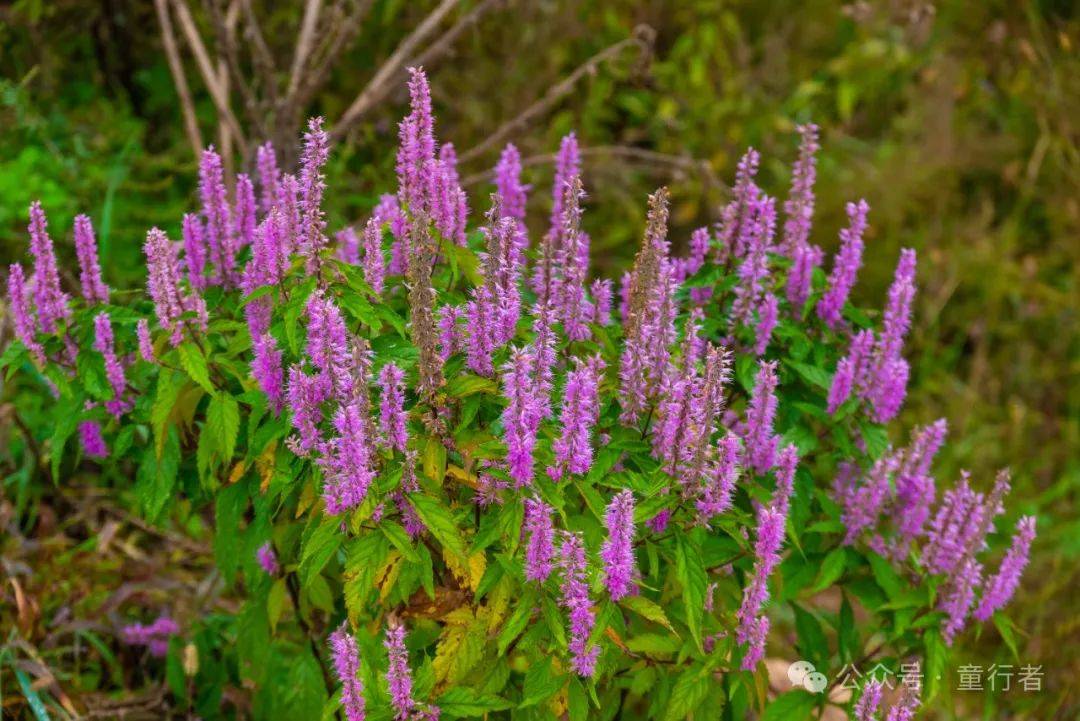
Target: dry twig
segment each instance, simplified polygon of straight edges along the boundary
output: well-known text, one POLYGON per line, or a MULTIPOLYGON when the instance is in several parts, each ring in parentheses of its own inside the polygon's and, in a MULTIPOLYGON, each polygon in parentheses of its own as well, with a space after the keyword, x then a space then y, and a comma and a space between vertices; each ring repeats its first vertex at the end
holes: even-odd
POLYGON ((460 162, 468 162, 495 147, 500 147, 511 134, 529 126, 534 120, 547 112, 563 98, 571 93, 579 81, 587 75, 595 74, 600 66, 617 57, 626 47, 637 47, 645 58, 650 54, 655 33, 651 27, 642 25, 637 27, 631 36, 601 51, 590 58, 559 82, 549 88, 543 96, 517 116, 501 126, 483 141, 460 156, 460 162))

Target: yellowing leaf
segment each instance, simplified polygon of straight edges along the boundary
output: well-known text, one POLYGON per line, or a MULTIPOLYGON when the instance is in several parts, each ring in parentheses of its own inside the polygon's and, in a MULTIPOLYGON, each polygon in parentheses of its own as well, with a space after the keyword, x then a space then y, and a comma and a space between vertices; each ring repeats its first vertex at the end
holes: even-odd
POLYGON ((437 682, 452 685, 457 683, 483 659, 486 634, 483 627, 484 620, 476 618, 468 607, 461 607, 449 613, 443 619, 446 624, 440 637, 432 665, 437 682))
POLYGON ((456 465, 449 465, 447 468, 447 475, 462 483, 476 489, 477 483, 477 475, 462 468, 456 465))
POLYGON ((461 557, 444 547, 443 552, 443 558, 451 572, 460 582, 466 584, 471 591, 476 591, 487 567, 486 555, 483 550, 476 551, 468 557, 464 564, 461 557))

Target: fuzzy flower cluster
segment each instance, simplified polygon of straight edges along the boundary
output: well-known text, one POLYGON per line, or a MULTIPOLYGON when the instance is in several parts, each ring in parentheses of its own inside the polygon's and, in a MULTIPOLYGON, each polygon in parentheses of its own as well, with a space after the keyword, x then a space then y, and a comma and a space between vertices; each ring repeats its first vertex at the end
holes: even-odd
MULTIPOLYGON (((752 510, 755 529, 732 538, 748 552, 708 574, 703 611, 712 613, 719 585, 743 579, 733 639, 743 669, 757 668, 768 640, 770 586, 781 563, 803 443, 796 418, 821 405, 839 431, 891 420, 902 410, 910 372, 902 351, 912 323, 916 253, 902 250, 877 328, 860 326, 846 307, 862 264, 869 209, 864 201, 853 202, 825 283, 814 280, 825 254, 812 240, 818 130, 804 125, 787 200, 771 197, 756 182, 761 156, 751 148, 739 161, 731 196, 716 226, 694 230, 685 256, 674 256, 668 228, 670 196, 664 187, 649 196, 647 224, 631 268, 619 281, 594 277, 585 204, 587 183, 578 137, 569 133, 559 144, 544 233, 531 248, 526 212, 530 199, 517 147, 504 147, 493 173, 494 191, 477 235, 466 234, 469 210, 452 143, 436 141, 429 84, 421 68, 409 72, 410 110, 398 127, 397 193, 384 195, 363 223, 335 229, 324 208, 330 137, 319 118, 309 121, 296 174, 285 172, 269 143, 257 149, 253 176, 226 177, 222 157, 210 147, 199 158, 199 211, 183 216, 178 243, 155 227, 146 236, 147 286, 157 322, 129 320, 110 306, 92 309, 93 328, 73 332, 74 304, 109 304, 91 221, 79 215, 73 229, 80 293, 65 292, 43 208, 36 203, 29 209, 30 265, 12 264, 6 277, 12 326, 29 362, 76 378, 80 368, 94 368, 97 391, 76 422, 85 458, 107 459, 106 438, 136 409, 141 377, 182 367, 202 386, 239 381, 243 402, 281 429, 285 445, 321 485, 322 509, 348 534, 392 519, 414 540, 429 532, 421 497, 458 479, 463 491, 446 513, 477 518, 477 548, 492 530, 513 538, 511 555, 484 579, 519 573, 547 616, 564 614, 566 666, 589 679, 608 673, 603 624, 612 608, 640 607, 650 589, 637 565, 636 547, 664 548, 666 533, 729 533, 732 520, 752 510), (784 388, 801 368, 778 352, 804 317, 834 375, 788 397, 784 388), (244 362, 210 367, 221 347, 208 337, 208 298, 227 318, 244 362), (480 512, 501 505, 521 528, 485 526, 480 512), (583 524, 560 494, 580 489, 592 518, 583 524), (365 335, 384 320, 402 337, 365 335), (446 479, 431 474, 446 465, 446 479)), ((987 574, 985 553, 1009 486, 1006 473, 984 492, 965 475, 939 498, 931 464, 945 441, 945 422, 918 428, 905 448, 875 448, 866 434, 839 467, 832 487, 846 544, 864 543, 894 564, 910 563, 936 585, 943 635, 951 643, 971 616, 984 621, 1004 607, 1018 586, 1035 536, 1035 518, 1022 518, 995 574, 987 574)), ((401 618, 392 612, 385 630, 386 686, 364 689, 359 644, 343 624, 329 638, 345 718, 363 720, 374 694, 388 697, 396 721, 437 718, 439 709, 417 698, 429 678, 413 675, 401 618)), ((149 627, 129 627, 124 636, 157 652, 178 629, 166 618, 149 627)), ((270 576, 287 576, 295 566, 268 543, 256 551, 256 562, 270 576)), ((880 689, 870 687, 856 704, 856 715, 871 719, 881 705, 880 689)), ((420 549, 451 537, 440 515, 420 549)), ((915 708, 904 701, 889 711, 891 721, 909 720, 915 708)))

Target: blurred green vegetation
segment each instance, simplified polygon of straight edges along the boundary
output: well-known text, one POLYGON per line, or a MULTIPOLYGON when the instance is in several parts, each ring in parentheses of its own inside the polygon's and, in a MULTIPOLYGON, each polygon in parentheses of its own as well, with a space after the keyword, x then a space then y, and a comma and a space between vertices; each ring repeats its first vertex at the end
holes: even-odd
MULTIPOLYGON (((1016 664, 1043 664, 1046 675, 1042 693, 952 694, 938 710, 941 718, 1054 717, 1075 708, 1074 679, 1080 676, 1080 619, 1072 598, 1080 582, 1080 338, 1077 315, 1080 311, 1080 11, 1065 0, 1026 3, 896 0, 875 3, 681 0, 519 1, 483 17, 431 71, 439 136, 465 152, 588 58, 645 23, 656 31, 652 61, 645 66, 630 52, 590 75, 544 119, 512 137, 527 158, 551 153, 562 134, 574 129, 587 147, 633 147, 709 164, 711 176, 728 179, 747 144, 762 150, 764 187, 783 196, 796 143, 794 124, 812 119, 822 127, 815 240, 832 251, 846 201, 863 194, 872 207, 867 259, 856 293, 857 303, 880 307, 900 246, 919 250, 921 290, 909 352, 914 371, 904 427, 943 416, 950 422, 950 443, 938 461, 939 477, 950 478, 965 467, 985 486, 999 466, 1012 466, 1015 489, 1005 528, 1022 512, 1039 514, 1039 539, 1014 614, 1022 631, 1016 664)), ((107 280, 120 288, 143 282, 139 247, 146 228, 159 223, 175 234, 182 212, 193 205, 194 165, 183 131, 151 3, 18 0, 0 12, 0 258, 5 264, 24 253, 27 204, 41 197, 57 240, 69 240, 73 214, 89 211, 100 230, 107 280)), ((599 272, 614 273, 631 257, 643 225, 646 192, 664 182, 673 188, 673 241, 682 245, 693 227, 714 220, 724 190, 683 162, 636 161, 602 153, 586 158, 587 215, 599 272)), ((337 149, 332 164, 332 226, 358 219, 391 184, 401 94, 394 95, 337 149)), ((377 65, 434 4, 377 0, 355 43, 309 111, 338 117, 377 65)), ((274 4, 267 34, 288 49, 299 21, 299 3, 274 4)), ((993 630, 964 651, 972 664, 1009 663, 1011 655, 993 630)), ((531 210, 539 228, 547 208, 548 167, 540 162, 527 168, 535 189, 531 210)), ((208 132, 214 111, 202 87, 189 75, 208 132)), ((494 160, 494 151, 463 165, 463 176, 479 176, 494 160)), ((487 188, 480 180, 470 186, 474 206, 484 205, 487 188)))

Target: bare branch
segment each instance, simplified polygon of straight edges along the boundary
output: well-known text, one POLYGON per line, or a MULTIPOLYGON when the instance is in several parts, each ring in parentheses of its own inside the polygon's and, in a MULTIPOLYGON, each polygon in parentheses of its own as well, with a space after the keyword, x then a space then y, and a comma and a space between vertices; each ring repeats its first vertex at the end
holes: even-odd
POLYGON ((334 33, 332 37, 324 46, 325 50, 318 59, 311 72, 306 74, 293 102, 298 106, 305 107, 325 83, 334 65, 358 34, 363 19, 370 9, 374 0, 360 0, 348 16, 333 24, 332 29, 334 33))
MULTIPOLYGON (((614 145, 582 148, 580 152, 584 158, 610 158, 656 168, 666 173, 675 172, 699 175, 709 187, 722 191, 726 186, 719 178, 708 161, 696 158, 669 154, 631 146, 614 145)), ((522 159, 522 166, 527 167, 554 164, 557 154, 550 153, 530 156, 522 159)), ((464 177, 462 181, 462 186, 469 187, 492 180, 495 171, 490 170, 464 177)))
POLYGON ((391 55, 383 64, 334 126, 330 132, 332 140, 339 140, 367 112, 381 99, 388 89, 391 81, 419 45, 431 35, 450 11, 458 4, 460 0, 442 0, 438 6, 429 14, 413 32, 402 41, 391 55))
POLYGON ((437 59, 446 54, 464 31, 479 22, 480 18, 490 10, 506 4, 507 0, 483 0, 461 18, 437 40, 425 49, 423 53, 408 63, 412 66, 427 66, 437 59))
POLYGON ((163 47, 180 103, 186 133, 194 155, 198 157, 203 147, 202 139, 194 109, 194 105, 179 53, 174 30, 168 8, 166 4, 167 0, 155 0, 155 5, 161 30, 163 47))
POLYGON ((238 19, 239 6, 237 0, 233 0, 226 12, 222 13, 222 0, 204 0, 204 5, 207 9, 213 25, 217 44, 222 50, 230 74, 242 97, 249 123, 256 128, 261 137, 266 135, 265 111, 251 87, 241 68, 238 48, 236 40, 236 26, 238 19))
POLYGON ((467 162, 481 155, 494 147, 501 146, 505 140, 515 132, 526 128, 536 119, 546 113, 563 98, 571 93, 578 82, 587 75, 594 74, 602 64, 616 58, 626 47, 637 47, 642 54, 647 56, 651 49, 654 32, 649 26, 638 26, 632 36, 612 45, 591 57, 562 80, 549 88, 543 96, 517 116, 501 126, 489 137, 460 156, 459 162, 467 162))
POLYGON ((202 78, 221 117, 240 146, 241 151, 246 157, 247 145, 245 137, 230 107, 227 92, 222 86, 216 69, 203 43, 191 14, 184 0, 173 0, 182 31, 194 56, 202 78))
POLYGON ((296 93, 309 56, 311 52, 323 0, 307 0, 291 68, 289 81, 284 102, 285 107, 291 105, 292 100, 296 93))
POLYGON ((276 64, 263 35, 251 5, 251 0, 241 0, 241 4, 245 17, 245 33, 251 45, 252 51, 252 63, 255 70, 259 75, 270 106, 275 107, 277 103, 277 97, 276 64))

